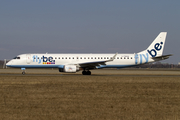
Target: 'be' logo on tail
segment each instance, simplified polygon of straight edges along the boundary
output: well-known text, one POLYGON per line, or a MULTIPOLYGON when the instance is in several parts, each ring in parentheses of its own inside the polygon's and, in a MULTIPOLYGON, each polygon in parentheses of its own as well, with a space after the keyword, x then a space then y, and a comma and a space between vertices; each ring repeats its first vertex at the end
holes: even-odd
POLYGON ((157 55, 157 51, 160 51, 162 48, 163 42, 159 43, 157 43, 154 45, 154 49, 148 50, 146 51, 153 57, 155 57, 157 55))

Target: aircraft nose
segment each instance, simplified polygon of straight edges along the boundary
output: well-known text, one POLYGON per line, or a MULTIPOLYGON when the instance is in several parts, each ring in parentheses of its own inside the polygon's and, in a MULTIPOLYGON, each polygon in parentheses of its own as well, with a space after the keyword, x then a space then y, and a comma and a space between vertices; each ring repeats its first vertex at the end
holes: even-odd
POLYGON ((6 66, 10 67, 12 63, 12 61, 8 61, 10 62, 6 63, 6 66))

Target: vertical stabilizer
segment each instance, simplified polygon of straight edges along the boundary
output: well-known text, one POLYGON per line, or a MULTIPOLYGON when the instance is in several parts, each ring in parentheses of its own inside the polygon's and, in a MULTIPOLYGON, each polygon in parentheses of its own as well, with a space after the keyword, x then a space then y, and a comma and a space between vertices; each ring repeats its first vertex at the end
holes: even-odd
POLYGON ((151 44, 147 49, 143 51, 138 53, 138 54, 142 54, 143 52, 143 54, 148 53, 150 57, 155 57, 162 56, 164 48, 166 38, 167 32, 161 32, 151 44))

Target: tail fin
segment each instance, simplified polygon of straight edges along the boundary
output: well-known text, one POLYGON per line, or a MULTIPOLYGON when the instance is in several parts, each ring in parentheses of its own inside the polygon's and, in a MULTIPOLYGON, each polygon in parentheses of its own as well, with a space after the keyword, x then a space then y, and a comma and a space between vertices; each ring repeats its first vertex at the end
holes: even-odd
POLYGON ((151 44, 147 49, 138 53, 138 54, 147 53, 151 56, 149 57, 155 57, 162 56, 164 48, 166 38, 167 32, 161 32, 151 44))

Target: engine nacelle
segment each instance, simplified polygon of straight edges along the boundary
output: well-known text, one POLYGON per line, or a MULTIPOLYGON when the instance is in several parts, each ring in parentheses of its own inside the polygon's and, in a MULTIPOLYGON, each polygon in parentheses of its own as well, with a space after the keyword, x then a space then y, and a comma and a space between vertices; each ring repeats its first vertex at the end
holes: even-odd
POLYGON ((63 72, 74 73, 78 71, 79 71, 79 67, 78 67, 75 65, 65 65, 64 68, 60 68, 59 71, 59 72, 63 72))

